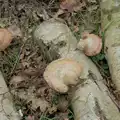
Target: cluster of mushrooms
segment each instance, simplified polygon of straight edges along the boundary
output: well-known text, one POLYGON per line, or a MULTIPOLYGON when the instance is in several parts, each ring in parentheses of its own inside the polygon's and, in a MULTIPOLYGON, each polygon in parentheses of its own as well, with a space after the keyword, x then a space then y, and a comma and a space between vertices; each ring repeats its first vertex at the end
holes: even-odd
MULTIPOLYGON (((81 64, 74 60, 66 58, 63 58, 56 60, 50 63, 45 70, 44 74, 44 78, 50 87, 60 93, 64 93, 68 92, 70 86, 72 86, 77 85, 80 81, 80 77, 82 73, 84 67, 81 64)), ((83 51, 87 56, 94 56, 100 53, 100 52, 102 48, 102 41, 100 37, 96 35, 87 33, 84 33, 82 38, 78 44, 77 47, 78 49, 83 51)))
MULTIPOLYGON (((43 77, 44 75, 44 78, 50 87, 58 92, 62 93, 66 93, 69 89, 69 86, 72 86, 78 84, 80 79, 79 79, 81 74, 83 70, 83 68, 81 64, 76 61, 75 61, 71 59, 66 58, 62 58, 57 60, 56 60, 50 63, 46 68, 43 77)), ((94 56, 101 52, 102 46, 102 41, 100 37, 96 35, 92 34, 90 34, 86 32, 87 33, 84 33, 77 46, 78 49, 82 51, 88 56, 94 56)), ((1 28, 0 31, 0 51, 4 51, 10 44, 13 38, 17 36, 21 36, 20 37, 22 36, 21 30, 16 26, 14 25, 7 28, 1 28)))

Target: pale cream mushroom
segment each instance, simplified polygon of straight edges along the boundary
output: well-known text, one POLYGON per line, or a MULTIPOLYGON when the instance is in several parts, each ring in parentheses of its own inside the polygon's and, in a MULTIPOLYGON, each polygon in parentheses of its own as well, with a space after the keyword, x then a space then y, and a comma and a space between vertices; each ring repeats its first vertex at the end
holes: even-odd
POLYGON ((102 48, 102 39, 98 36, 94 34, 90 34, 86 32, 87 33, 84 33, 82 38, 79 43, 78 42, 77 48, 83 51, 84 51, 84 53, 88 56, 94 56, 100 53, 100 52, 102 48))
POLYGON ((0 28, 0 51, 4 51, 10 44, 11 43, 13 38, 18 36, 21 37, 22 35, 21 31, 17 26, 13 25, 7 28, 0 28))
POLYGON ((81 64, 71 59, 63 58, 65 59, 59 59, 52 62, 48 65, 44 73, 44 78, 47 82, 50 87, 58 92, 63 93, 67 92, 69 88, 70 85, 76 85, 79 81, 80 79, 79 78, 81 74, 82 70, 82 68, 81 64))

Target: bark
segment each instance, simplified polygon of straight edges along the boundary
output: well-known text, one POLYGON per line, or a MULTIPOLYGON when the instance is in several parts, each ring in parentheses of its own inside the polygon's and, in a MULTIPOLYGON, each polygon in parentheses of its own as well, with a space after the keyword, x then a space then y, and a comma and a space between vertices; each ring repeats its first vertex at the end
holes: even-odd
POLYGON ((81 52, 77 50, 76 49, 77 41, 75 37, 72 34, 68 27, 62 22, 55 20, 50 20, 44 22, 37 27, 33 34, 34 38, 38 43, 40 47, 40 49, 44 55, 45 59, 47 59, 49 62, 55 59, 60 58, 69 58, 73 59, 77 61, 83 65, 84 69, 83 73, 81 77, 81 84, 77 85, 74 91, 72 91, 72 98, 71 98, 73 109, 75 116, 75 120, 120 120, 120 116, 118 108, 116 106, 112 100, 110 96, 110 94, 107 88, 104 84, 103 81, 104 81, 96 66, 94 65, 92 61, 81 52))
POLYGON ((10 94, 4 79, 0 71, 0 120, 20 120, 20 117, 15 110, 13 106, 13 104, 11 94, 10 94))
POLYGON ((102 25, 102 29, 104 33, 105 43, 105 52, 108 63, 109 64, 110 72, 112 76, 113 83, 115 84, 118 91, 120 91, 120 1, 118 0, 102 0, 101 4, 102 22, 101 21, 102 25))

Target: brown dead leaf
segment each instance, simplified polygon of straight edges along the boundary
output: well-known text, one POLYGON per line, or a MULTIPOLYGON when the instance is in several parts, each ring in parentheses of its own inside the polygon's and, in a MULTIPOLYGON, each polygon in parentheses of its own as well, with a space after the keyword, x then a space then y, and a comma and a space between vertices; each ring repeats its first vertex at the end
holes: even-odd
POLYGON ((28 120, 35 120, 35 117, 30 115, 25 119, 28 120))
POLYGON ((10 85, 14 85, 15 89, 18 85, 19 84, 23 81, 26 79, 25 78, 21 76, 13 76, 11 80, 10 81, 10 85))
POLYGON ((65 112, 67 110, 68 106, 68 102, 65 98, 64 96, 61 96, 59 100, 58 101, 57 107, 59 111, 60 110, 61 112, 65 112))
POLYGON ((53 106, 48 108, 48 110, 49 114, 53 114, 57 111, 57 107, 58 106, 54 105, 53 106))
POLYGON ((35 90, 35 88, 33 87, 29 87, 31 88, 24 90, 26 89, 17 89, 17 91, 15 90, 13 90, 10 92, 16 96, 19 96, 17 97, 25 101, 26 101, 27 105, 29 103, 31 103, 31 107, 34 111, 35 110, 39 107, 40 107, 41 112, 45 112, 47 108, 51 107, 50 106, 50 103, 45 100, 45 98, 37 98, 34 92, 35 90))
POLYGON ((70 120, 67 118, 63 119, 66 120, 70 120))
POLYGON ((68 10, 70 12, 81 10, 85 5, 86 7, 86 4, 84 0, 59 0, 61 1, 60 6, 60 8, 64 10, 68 10))
POLYGON ((78 26, 74 26, 74 31, 75 33, 79 31, 79 27, 78 26))
POLYGON ((38 89, 36 95, 37 93, 37 97, 44 97, 45 96, 45 92, 47 88, 48 87, 42 87, 38 89))
POLYGON ((41 111, 41 112, 45 112, 48 107, 49 109, 49 104, 46 100, 41 98, 37 98, 33 97, 34 98, 30 98, 30 101, 32 101, 32 108, 37 109, 39 106, 41 111))
POLYGON ((57 120, 69 120, 68 116, 68 112, 63 112, 65 113, 60 112, 62 113, 59 113, 55 115, 56 117, 57 118, 59 119, 57 120))
POLYGON ((30 63, 26 61, 22 61, 21 64, 23 68, 29 68, 30 64, 30 63))

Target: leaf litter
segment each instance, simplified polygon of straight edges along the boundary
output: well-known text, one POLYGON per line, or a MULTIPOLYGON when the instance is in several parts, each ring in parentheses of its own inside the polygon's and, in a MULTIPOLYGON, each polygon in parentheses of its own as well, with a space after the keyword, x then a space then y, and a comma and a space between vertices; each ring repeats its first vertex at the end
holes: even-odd
MULTIPOLYGON (((60 9, 64 10, 61 13, 56 15, 56 16, 64 19, 73 32, 78 40, 81 36, 82 31, 86 31, 97 34, 102 35, 100 28, 100 15, 99 0, 58 0, 60 1, 54 0, 25 0, 5 0, 7 1, 1 0, 0 3, 0 27, 6 27, 14 23, 20 27, 23 33, 24 38, 18 38, 14 39, 11 45, 4 51, 0 53, 0 68, 5 78, 7 84, 10 90, 13 95, 15 105, 17 110, 23 115, 22 120, 47 120, 51 119, 58 120, 73 120, 73 113, 70 111, 68 97, 67 95, 61 95, 52 90, 46 83, 43 77, 43 73, 47 63, 44 57, 39 49, 39 47, 33 39, 32 36, 32 31, 34 31, 35 27, 43 21, 52 17, 54 17, 58 10, 60 9)), ((97 66, 107 66, 99 70, 102 70, 102 74, 107 80, 107 85, 114 93, 118 95, 117 98, 119 98, 119 96, 115 90, 114 85, 110 82, 110 78, 109 71, 103 51, 100 55, 90 59, 92 59, 95 62, 97 66)))
POLYGON ((43 77, 43 73, 45 68, 47 64, 46 61, 42 55, 41 50, 40 52, 39 47, 33 39, 32 37, 32 33, 36 26, 42 22, 42 21, 51 17, 58 8, 59 5, 57 5, 55 0, 55 4, 49 1, 27 0, 26 1, 22 0, 21 1, 17 0, 7 0, 6 2, 3 0, 1 1, 0 2, 0 6, 2 6, 0 9, 0 27, 6 27, 13 24, 13 23, 20 27, 23 33, 23 37, 14 39, 10 46, 4 51, 0 53, 0 60, 1 64, 0 65, 0 69, 2 72, 5 78, 7 84, 10 89, 10 91, 14 97, 14 102, 17 110, 20 114, 22 116, 22 120, 47 120, 47 118, 57 118, 59 117, 59 113, 62 113, 62 110, 58 110, 58 106, 54 104, 53 100, 53 96, 57 94, 46 84, 46 83, 43 77))
POLYGON ((61 1, 60 6, 60 8, 64 10, 68 10, 70 12, 81 10, 82 8, 86 6, 86 4, 85 0, 59 0, 61 1))

